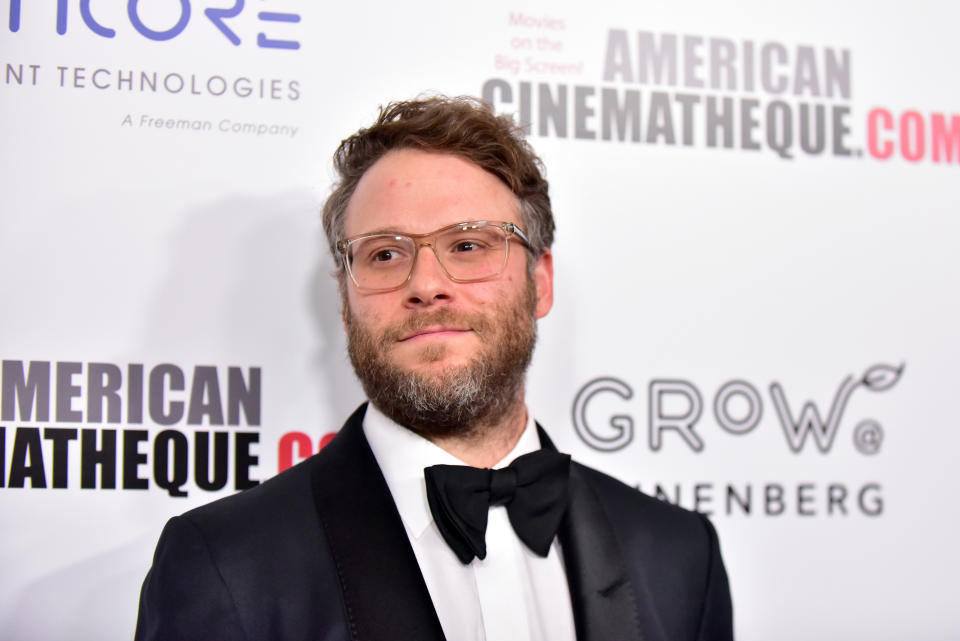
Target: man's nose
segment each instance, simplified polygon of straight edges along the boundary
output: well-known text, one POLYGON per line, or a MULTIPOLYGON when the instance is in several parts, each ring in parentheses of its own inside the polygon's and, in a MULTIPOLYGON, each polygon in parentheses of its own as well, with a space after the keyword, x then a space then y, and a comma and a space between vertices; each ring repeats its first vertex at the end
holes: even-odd
POLYGON ((419 245, 411 276, 406 286, 406 292, 405 301, 407 305, 420 306, 430 305, 451 299, 453 283, 446 274, 438 258, 434 245, 430 242, 424 242, 419 245))

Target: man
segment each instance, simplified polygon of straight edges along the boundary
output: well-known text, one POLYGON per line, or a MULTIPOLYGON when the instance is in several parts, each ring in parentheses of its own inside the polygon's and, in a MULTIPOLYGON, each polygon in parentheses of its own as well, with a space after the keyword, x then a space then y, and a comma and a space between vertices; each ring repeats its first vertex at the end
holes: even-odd
POLYGON ((536 320, 549 312, 553 296, 552 241, 554 226, 541 163, 510 119, 495 116, 487 105, 470 99, 432 98, 389 105, 374 125, 343 141, 334 159, 341 179, 324 207, 324 228, 336 260, 350 358, 369 398, 322 452, 259 486, 172 519, 165 528, 141 594, 136 639, 522 640, 541 641, 720 641, 732 638, 729 589, 715 533, 706 518, 654 500, 559 453, 531 418, 524 403, 524 380, 535 342, 536 320))

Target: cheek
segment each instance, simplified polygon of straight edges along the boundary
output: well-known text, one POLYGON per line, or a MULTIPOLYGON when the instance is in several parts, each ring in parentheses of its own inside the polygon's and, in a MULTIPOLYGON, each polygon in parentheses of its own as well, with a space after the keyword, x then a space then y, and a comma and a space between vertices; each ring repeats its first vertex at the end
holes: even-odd
POLYGON ((389 321, 390 317, 388 310, 399 307, 399 303, 389 298, 390 294, 362 295, 355 292, 349 292, 346 302, 349 306, 350 312, 355 321, 370 329, 377 329, 383 324, 389 321))
POLYGON ((506 296, 513 288, 512 278, 504 273, 500 278, 490 281, 464 284, 464 288, 460 290, 459 298, 464 312, 471 308, 482 309, 494 306, 506 296))

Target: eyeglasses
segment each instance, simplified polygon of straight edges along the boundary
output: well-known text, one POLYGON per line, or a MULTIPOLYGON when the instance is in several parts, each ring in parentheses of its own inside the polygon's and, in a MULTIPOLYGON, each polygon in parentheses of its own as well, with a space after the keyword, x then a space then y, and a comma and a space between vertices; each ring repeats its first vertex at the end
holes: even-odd
POLYGON ((426 234, 404 234, 389 232, 367 234, 337 241, 337 246, 346 269, 357 288, 364 291, 385 292, 400 288, 411 279, 420 247, 430 247, 447 277, 454 282, 474 282, 494 277, 502 272, 508 260, 510 238, 516 236, 529 247, 528 237, 513 222, 475 221, 450 225, 426 234))

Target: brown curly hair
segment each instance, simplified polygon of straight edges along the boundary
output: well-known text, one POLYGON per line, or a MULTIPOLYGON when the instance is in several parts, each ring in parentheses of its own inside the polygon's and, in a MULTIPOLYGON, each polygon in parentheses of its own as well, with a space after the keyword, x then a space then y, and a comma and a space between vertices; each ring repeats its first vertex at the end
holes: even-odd
MULTIPOLYGON (((526 140, 522 131, 509 116, 496 116, 488 103, 473 97, 432 96, 409 101, 393 102, 382 108, 375 123, 342 141, 332 160, 339 177, 323 207, 323 227, 334 259, 339 263, 336 242, 342 239, 346 209, 361 177, 374 163, 391 150, 412 149, 457 155, 470 161, 502 180, 518 198, 521 222, 536 256, 551 248, 555 228, 548 191, 548 184, 543 175, 543 164, 526 140)), ((337 271, 342 276, 342 264, 337 271)))

